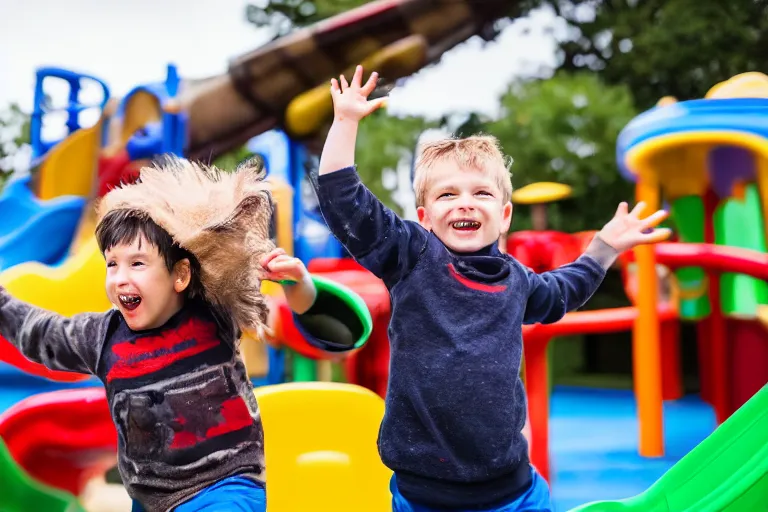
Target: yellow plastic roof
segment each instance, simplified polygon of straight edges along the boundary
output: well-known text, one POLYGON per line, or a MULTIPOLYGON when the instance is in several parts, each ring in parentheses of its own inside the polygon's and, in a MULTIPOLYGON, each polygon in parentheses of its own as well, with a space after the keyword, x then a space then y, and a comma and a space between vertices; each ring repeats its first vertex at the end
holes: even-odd
POLYGON ((514 204, 532 204, 552 202, 560 200, 571 196, 572 192, 572 188, 564 184, 553 182, 538 182, 523 187, 514 191, 511 199, 514 204))

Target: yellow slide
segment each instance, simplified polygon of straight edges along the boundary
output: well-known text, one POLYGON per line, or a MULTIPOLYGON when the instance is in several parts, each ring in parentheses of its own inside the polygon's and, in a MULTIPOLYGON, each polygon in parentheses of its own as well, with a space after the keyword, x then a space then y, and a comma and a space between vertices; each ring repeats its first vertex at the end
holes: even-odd
POLYGON ((97 175, 99 153, 102 140, 102 135, 103 119, 90 128, 80 129, 55 146, 45 157, 36 177, 37 185, 37 194, 41 199, 45 200, 65 195, 72 195, 84 197, 92 197, 93 190, 97 175))
POLYGON ((0 284, 16 297, 33 305, 47 309, 66 316, 70 316, 83 312, 98 312, 108 310, 111 306, 105 294, 106 265, 91 230, 91 235, 74 254, 59 266, 53 267, 34 262, 29 262, 14 266, 0 274, 0 284))
MULTIPOLYGON (((94 236, 95 224, 95 212, 93 204, 88 203, 82 216, 70 249, 70 255, 59 266, 49 266, 36 262, 21 263, 0 273, 0 284, 19 299, 67 316, 89 311, 105 311, 111 307, 104 289, 106 270, 94 236)), ((109 119, 109 109, 106 109, 101 118, 94 126, 78 130, 51 149, 36 172, 34 178, 36 194, 44 200, 66 195, 73 195, 88 198, 93 198, 98 175, 98 161, 104 124, 109 119)))
MULTIPOLYGON (((102 141, 103 128, 110 115, 110 109, 106 109, 97 123, 91 127, 78 130, 51 149, 35 174, 35 190, 39 198, 45 200, 67 195, 74 195, 90 199, 94 197, 98 175, 98 164, 102 141)), ((95 227, 95 215, 93 205, 87 204, 70 248, 70 256, 77 253, 88 244, 88 240, 93 234, 95 227)))

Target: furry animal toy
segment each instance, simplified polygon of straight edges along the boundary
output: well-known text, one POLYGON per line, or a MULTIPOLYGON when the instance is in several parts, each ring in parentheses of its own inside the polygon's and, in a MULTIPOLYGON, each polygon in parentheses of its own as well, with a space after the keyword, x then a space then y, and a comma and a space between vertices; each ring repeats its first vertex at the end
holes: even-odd
POLYGON ((266 172, 258 160, 249 160, 232 172, 224 172, 215 167, 175 157, 165 157, 151 166, 142 168, 137 183, 121 185, 105 195, 96 207, 99 222, 108 212, 119 209, 130 209, 147 216, 168 232, 175 241, 198 260, 204 297, 208 302, 231 315, 236 325, 244 332, 262 333, 266 327, 268 308, 266 301, 260 290, 262 270, 259 262, 262 256, 276 247, 268 235, 273 206, 269 185, 265 180, 266 172))

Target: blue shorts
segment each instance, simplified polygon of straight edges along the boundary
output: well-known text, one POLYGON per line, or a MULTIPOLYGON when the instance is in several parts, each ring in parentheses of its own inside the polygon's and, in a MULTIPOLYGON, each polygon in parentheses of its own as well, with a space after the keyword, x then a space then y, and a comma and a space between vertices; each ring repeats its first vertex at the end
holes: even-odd
MULTIPOLYGON (((530 487, 524 494, 513 501, 490 509, 484 509, 482 512, 552 512, 550 492, 547 482, 543 479, 533 467, 531 467, 532 483, 530 487)), ((408 502, 399 492, 397 488, 394 475, 391 480, 390 487, 393 496, 392 505, 393 512, 443 512, 442 510, 408 502)), ((451 512, 467 512, 452 509, 451 512)), ((472 512, 480 512, 475 510, 472 512)))
MULTIPOLYGON (((209 512, 217 511, 226 512, 266 512, 266 498, 265 487, 261 484, 241 476, 233 476, 221 480, 202 490, 190 499, 174 508, 174 512, 196 512, 200 511, 209 512)), ((144 508, 134 500, 132 512, 144 512, 144 508)))

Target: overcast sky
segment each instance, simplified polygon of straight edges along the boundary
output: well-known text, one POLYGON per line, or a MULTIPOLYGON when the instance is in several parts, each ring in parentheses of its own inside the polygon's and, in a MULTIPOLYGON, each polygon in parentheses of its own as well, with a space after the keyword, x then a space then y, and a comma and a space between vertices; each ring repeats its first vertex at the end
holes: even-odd
MULTIPOLYGON (((245 0, 1 0, 3 5, 0 22, 0 59, 0 108, 11 102, 19 102, 25 110, 31 109, 34 87, 34 71, 39 66, 61 66, 96 76, 106 81, 115 96, 122 96, 135 85, 163 79, 167 63, 174 62, 183 77, 198 78, 226 72, 228 59, 263 44, 269 35, 244 21, 245 0)), ((437 116, 450 111, 475 111, 493 113, 499 96, 514 75, 524 74, 540 65, 551 65, 554 61, 554 40, 542 30, 555 19, 550 12, 542 11, 527 19, 517 21, 507 28, 496 41, 486 44, 478 39, 469 41, 447 54, 441 63, 419 73, 393 92, 390 104, 391 112, 437 116), (521 36, 523 28, 531 28, 529 36, 521 36)))

